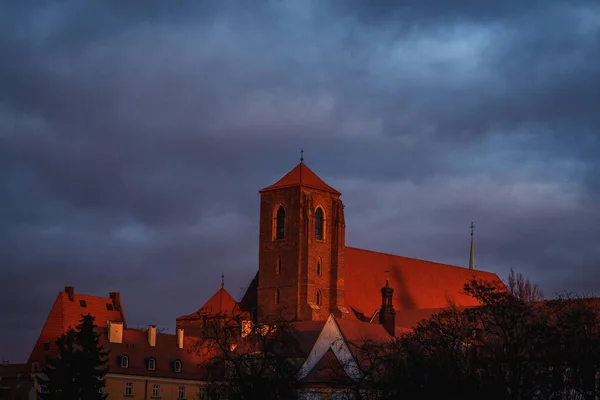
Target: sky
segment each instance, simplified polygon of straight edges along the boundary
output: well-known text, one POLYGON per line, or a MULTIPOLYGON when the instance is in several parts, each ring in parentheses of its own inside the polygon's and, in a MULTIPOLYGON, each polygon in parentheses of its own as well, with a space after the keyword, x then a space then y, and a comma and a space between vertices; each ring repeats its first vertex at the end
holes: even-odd
POLYGON ((547 297, 566 292, 600 296, 600 5, 597 1, 508 0, 500 3, 469 0, 370 1, 356 0, 153 1, 155 0, 0 2, 0 304, 0 358, 25 362, 58 293, 71 284, 77 293, 104 296, 119 290, 130 327, 155 325, 173 330, 176 317, 196 311, 219 287, 224 273, 226 289, 239 300, 258 269, 259 190, 275 182, 296 165, 302 148, 306 164, 330 185, 342 192, 346 217, 346 245, 467 267, 469 254, 469 225, 474 222, 477 267, 506 278, 511 268, 538 283, 547 297))

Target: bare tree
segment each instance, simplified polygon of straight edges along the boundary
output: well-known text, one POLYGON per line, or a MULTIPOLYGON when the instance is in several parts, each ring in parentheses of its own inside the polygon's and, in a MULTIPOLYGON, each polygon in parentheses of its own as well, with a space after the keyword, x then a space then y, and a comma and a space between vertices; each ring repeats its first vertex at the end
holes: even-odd
POLYGON ((532 284, 530 280, 524 277, 521 273, 515 274, 514 270, 511 268, 507 281, 507 286, 509 290, 513 295, 519 299, 527 302, 532 301, 543 301, 544 297, 542 292, 538 285, 539 284, 532 284))

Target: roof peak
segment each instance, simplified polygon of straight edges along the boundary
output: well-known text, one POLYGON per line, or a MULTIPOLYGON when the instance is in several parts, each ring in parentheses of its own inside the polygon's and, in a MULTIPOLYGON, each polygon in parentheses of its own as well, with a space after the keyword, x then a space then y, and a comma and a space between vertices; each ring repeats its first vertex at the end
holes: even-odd
POLYGON ((305 187, 328 192, 337 195, 341 195, 341 193, 327 184, 312 171, 304 162, 303 158, 301 158, 301 162, 274 184, 259 191, 261 193, 268 191, 292 187, 305 187))

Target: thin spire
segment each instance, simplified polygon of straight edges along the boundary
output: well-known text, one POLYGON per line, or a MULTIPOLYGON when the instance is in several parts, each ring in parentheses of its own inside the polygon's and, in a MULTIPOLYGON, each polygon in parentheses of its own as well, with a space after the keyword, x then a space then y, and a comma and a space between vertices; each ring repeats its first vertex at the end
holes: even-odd
POLYGON ((470 235, 471 235, 470 248, 469 269, 472 270, 476 270, 475 254, 474 247, 474 227, 473 221, 470 226, 471 230, 470 235))

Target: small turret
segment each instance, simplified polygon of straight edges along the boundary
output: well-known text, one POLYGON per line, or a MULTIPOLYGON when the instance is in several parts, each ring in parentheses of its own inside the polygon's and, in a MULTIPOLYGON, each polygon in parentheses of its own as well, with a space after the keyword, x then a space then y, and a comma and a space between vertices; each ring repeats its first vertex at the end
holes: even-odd
MULTIPOLYGON (((393 297, 394 289, 389 286, 389 280, 386 275, 386 281, 385 286, 381 289, 382 301, 381 308, 379 314, 379 321, 390 335, 395 336, 395 312, 392 301, 393 297)), ((386 274, 389 272, 389 270, 386 270, 386 274)))

